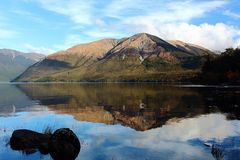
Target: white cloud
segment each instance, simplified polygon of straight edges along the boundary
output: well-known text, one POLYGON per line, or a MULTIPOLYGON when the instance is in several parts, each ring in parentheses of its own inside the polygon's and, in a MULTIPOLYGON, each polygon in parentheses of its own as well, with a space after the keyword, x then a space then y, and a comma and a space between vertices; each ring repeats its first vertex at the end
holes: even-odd
MULTIPOLYGON (((206 16, 209 13, 221 7, 230 2, 229 0, 198 1, 194 0, 185 0, 181 1, 173 0, 147 0, 149 1, 141 0, 122 0, 114 1, 116 0, 101 1, 91 0, 85 1, 71 0, 67 1, 63 0, 38 0, 43 8, 66 16, 70 18, 74 24, 73 28, 82 31, 88 38, 81 39, 75 36, 76 41, 93 40, 101 38, 116 38, 126 36, 130 33, 143 32, 147 32, 158 36, 165 39, 178 39, 183 41, 200 45, 213 50, 223 50, 228 47, 234 47, 238 43, 238 39, 240 39, 239 28, 225 24, 221 22, 214 24, 204 23, 195 25, 191 23, 192 20, 206 16)), ((238 15, 229 11, 224 12, 231 16, 238 17, 238 15)))
MULTIPOLYGON (((120 141, 120 145, 111 147, 106 147, 104 151, 109 155, 113 154, 121 159, 125 159, 129 158, 129 154, 125 152, 123 153, 121 152, 121 148, 128 147, 146 149, 146 151, 152 151, 157 154, 158 159, 194 159, 198 160, 205 159, 211 159, 210 153, 205 151, 205 147, 203 144, 206 141, 211 140, 215 140, 218 142, 232 136, 238 136, 240 131, 239 126, 240 125, 239 121, 227 121, 225 115, 221 114, 210 114, 208 115, 204 115, 197 117, 184 119, 178 122, 170 124, 157 128, 149 130, 142 132, 135 132, 128 128, 119 126, 103 125, 93 126, 87 129, 83 129, 87 132, 83 132, 89 136, 85 140, 87 139, 90 145, 87 146, 89 151, 93 147, 101 148, 104 141, 116 142, 117 145, 120 141), (189 142, 194 142, 194 140, 198 140, 202 141, 202 144, 193 145, 189 142), (99 144, 95 138, 100 138, 99 144)), ((143 155, 147 157, 149 155, 143 155)), ((145 157, 142 157, 143 160, 145 157)))
POLYGON ((191 43, 200 45, 213 50, 224 50, 225 48, 235 46, 236 41, 235 37, 240 37, 239 29, 233 26, 229 26, 223 23, 218 23, 214 25, 209 24, 205 23, 200 25, 196 25, 185 23, 160 23, 141 21, 139 21, 134 24, 137 28, 138 33, 139 32, 147 32, 156 35, 165 39, 176 39, 191 43))
POLYGON ((67 16, 73 21, 79 24, 92 24, 91 17, 93 2, 92 0, 84 1, 72 0, 68 1, 62 0, 39 0, 39 1, 43 6, 45 8, 51 11, 62 14, 67 16))
MULTIPOLYGON (((168 159, 180 159, 184 158, 189 159, 208 159, 206 154, 200 148, 201 146, 197 147, 187 143, 189 141, 196 140, 200 140, 204 142, 210 140, 214 140, 221 141, 226 138, 233 136, 238 136, 239 131, 239 122, 235 121, 227 121, 224 115, 220 114, 210 114, 194 118, 184 119, 178 123, 169 125, 164 125, 163 127, 141 132, 131 135, 130 139, 126 139, 124 142, 131 146, 150 149, 163 152, 164 153, 170 152, 175 154, 170 154, 171 157, 168 157, 168 159), (205 154, 205 158, 201 157, 205 154), (190 157, 192 158, 185 158, 190 157)), ((204 147, 203 143, 202 147, 204 147)))
POLYGON ((167 22, 184 21, 188 21, 194 18, 203 16, 207 12, 214 10, 229 2, 226 0, 202 1, 184 0, 186 1, 152 0, 147 1, 143 0, 120 0, 116 1, 114 0, 110 0, 105 5, 104 3, 92 0, 84 1, 72 0, 68 1, 62 0, 38 0, 42 5, 45 9, 61 14, 68 16, 73 22, 80 24, 94 24, 95 22, 98 24, 105 25, 105 22, 100 18, 105 17, 113 17, 129 22, 134 19, 144 18, 148 20, 156 20, 159 22, 167 22))
MULTIPOLYGON (((170 142, 170 141, 175 142, 186 142, 190 140, 198 139, 204 141, 216 139, 221 141, 226 138, 233 136, 237 136, 240 132, 240 127, 239 129, 240 124, 238 121, 230 120, 232 121, 227 120, 225 115, 215 113, 217 114, 211 114, 199 116, 200 117, 182 119, 178 122, 172 122, 161 127, 140 132, 131 132, 126 138, 124 142, 129 145, 140 146, 150 148, 154 148, 156 151, 164 146, 158 144, 170 142)), ((120 132, 122 128, 116 127, 111 127, 103 125, 104 126, 97 126, 87 130, 87 133, 91 135, 106 135, 108 134, 112 136, 118 136, 116 133, 120 135, 125 132, 120 132)), ((128 132, 133 129, 128 128, 128 132)))
POLYGON ((172 1, 164 0, 159 2, 159 0, 151 0, 147 1, 139 0, 133 0, 129 2, 128 0, 118 0, 120 1, 115 1, 113 2, 107 7, 106 12, 108 16, 111 16, 123 19, 129 22, 130 24, 132 20, 144 19, 153 21, 164 22, 173 22, 186 21, 184 22, 191 20, 191 19, 203 16, 206 12, 209 12, 218 8, 222 6, 228 2, 228 1, 224 0, 210 1, 194 1, 190 0, 180 1, 172 1), (134 12, 138 12, 135 15, 134 12))
POLYGON ((40 46, 41 47, 36 47, 28 43, 26 43, 23 45, 25 49, 27 52, 35 53, 48 54, 56 52, 55 51, 55 50, 48 48, 40 46))
POLYGON ((162 147, 157 143, 161 143, 163 141, 174 141, 183 142, 194 139, 199 139, 203 141, 205 141, 215 139, 222 140, 230 136, 236 136, 240 130, 240 129, 235 126, 235 125, 239 125, 239 123, 234 123, 237 121, 227 121, 225 115, 219 114, 208 114, 210 115, 205 115, 195 118, 184 119, 178 123, 173 124, 169 125, 166 125, 161 128, 154 129, 139 133, 139 136, 135 135, 136 139, 135 144, 141 146, 153 144, 155 143, 156 146, 151 146, 154 147, 162 147), (210 123, 207 122, 212 122, 210 123), (218 125, 215 124, 220 124, 218 125))
POLYGON ((225 10, 223 14, 231 17, 236 19, 240 19, 240 13, 235 13, 229 10, 226 10, 226 12, 225 10))
POLYGON ((234 43, 234 48, 238 47, 240 50, 240 38, 238 40, 237 38, 235 45, 234 43))

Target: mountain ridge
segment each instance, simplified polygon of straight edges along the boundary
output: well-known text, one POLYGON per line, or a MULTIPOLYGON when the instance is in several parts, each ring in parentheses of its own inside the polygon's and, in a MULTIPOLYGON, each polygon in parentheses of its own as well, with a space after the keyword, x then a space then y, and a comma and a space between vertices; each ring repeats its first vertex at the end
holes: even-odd
POLYGON ((182 41, 178 40, 170 40, 169 43, 170 43, 177 47, 181 48, 181 49, 186 51, 191 52, 197 55, 201 55, 203 53, 213 53, 213 52, 201 46, 189 43, 186 43, 182 41))
MULTIPOLYGON (((160 80, 162 79, 153 75, 159 76, 160 73, 165 73, 161 76, 169 76, 168 72, 172 74, 175 72, 187 74, 194 70, 194 72, 199 69, 203 62, 205 57, 214 53, 202 47, 199 47, 188 44, 187 47, 180 46, 164 40, 156 36, 145 33, 140 33, 132 36, 120 39, 105 39, 85 44, 76 45, 64 51, 60 51, 53 54, 49 55, 39 63, 30 67, 21 75, 14 80, 17 81, 125 81, 132 80, 149 81, 148 76, 153 77, 149 80, 160 80), (143 79, 142 75, 147 75, 143 79), (196 49, 193 51, 190 49, 196 49)), ((183 42, 181 44, 187 44, 183 42)))
POLYGON ((44 55, 36 53, 25 53, 10 49, 0 49, 0 81, 9 81, 13 79, 20 74, 27 68, 31 65, 35 63, 44 57, 44 55))

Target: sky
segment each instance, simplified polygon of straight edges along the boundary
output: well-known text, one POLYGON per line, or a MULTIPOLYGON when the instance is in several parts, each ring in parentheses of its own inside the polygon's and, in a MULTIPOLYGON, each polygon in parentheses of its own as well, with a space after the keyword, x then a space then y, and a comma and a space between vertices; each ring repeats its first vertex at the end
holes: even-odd
POLYGON ((93 41, 106 38, 121 38, 134 35, 142 32, 152 34, 166 40, 179 40, 190 43, 196 44, 215 51, 222 51, 226 48, 231 47, 236 47, 240 45, 240 0, 0 0, 0 48, 6 48, 13 49, 25 52, 34 52, 48 54, 52 53, 56 51, 66 49, 74 45, 93 41))

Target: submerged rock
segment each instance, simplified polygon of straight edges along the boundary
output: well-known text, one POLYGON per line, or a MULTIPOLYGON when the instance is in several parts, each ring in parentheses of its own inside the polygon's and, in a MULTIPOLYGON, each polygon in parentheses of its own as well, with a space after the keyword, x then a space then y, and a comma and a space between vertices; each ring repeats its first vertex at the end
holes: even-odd
POLYGON ((80 151, 81 147, 80 142, 76 135, 75 135, 73 131, 67 128, 62 128, 57 130, 52 134, 44 134, 29 130, 24 129, 16 130, 13 133, 10 139, 10 145, 13 150, 20 150, 27 154, 31 154, 36 152, 37 151, 38 151, 42 154, 49 154, 50 152, 51 157, 55 160, 75 160, 78 155, 80 151))
POLYGON ((41 146, 44 145, 46 145, 50 139, 50 135, 48 135, 44 134, 29 130, 23 129, 19 129, 21 130, 15 130, 12 135, 10 139, 10 145, 13 150, 22 150, 24 151, 35 150, 41 146))
POLYGON ((76 135, 70 129, 66 128, 61 128, 63 129, 59 129, 54 132, 50 139, 49 144, 50 155, 51 155, 53 159, 59 160, 63 160, 67 159, 69 160, 73 160, 78 156, 80 149, 81 148, 80 143, 76 135))

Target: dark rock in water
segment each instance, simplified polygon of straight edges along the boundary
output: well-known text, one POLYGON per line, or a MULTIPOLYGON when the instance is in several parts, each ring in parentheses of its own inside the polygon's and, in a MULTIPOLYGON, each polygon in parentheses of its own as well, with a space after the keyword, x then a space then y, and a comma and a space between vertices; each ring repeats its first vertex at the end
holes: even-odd
POLYGON ((53 134, 44 134, 29 130, 22 129, 20 130, 15 130, 12 135, 10 139, 10 145, 13 150, 20 150, 27 154, 31 154, 36 152, 37 151, 38 151, 42 154, 46 155, 46 154, 50 153, 50 154, 54 160, 74 160, 78 156, 81 147, 80 142, 76 135, 75 136, 74 132, 67 128, 57 129, 53 134))
POLYGON ((42 134, 34 131, 23 129, 19 129, 21 130, 15 130, 12 135, 10 139, 10 145, 13 150, 21 150, 25 151, 36 150, 40 146, 46 144, 50 140, 50 136, 48 135, 42 134))
POLYGON ((41 154, 45 155, 49 153, 49 144, 47 143, 42 143, 39 147, 38 149, 41 154))
POLYGON ((50 155, 51 155, 53 159, 58 160, 63 160, 67 159, 69 160, 73 160, 78 156, 80 149, 81 148, 80 143, 76 135, 70 129, 66 128, 61 128, 63 129, 59 129, 54 132, 50 139, 49 144, 50 155))

